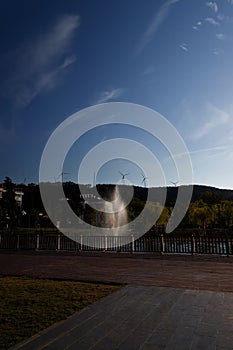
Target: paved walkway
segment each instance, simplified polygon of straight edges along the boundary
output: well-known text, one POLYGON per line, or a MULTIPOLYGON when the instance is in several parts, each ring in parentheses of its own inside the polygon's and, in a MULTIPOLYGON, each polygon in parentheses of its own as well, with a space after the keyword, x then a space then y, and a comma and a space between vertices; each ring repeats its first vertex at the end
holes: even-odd
POLYGON ((22 350, 57 349, 84 350, 88 349, 103 350, 121 349, 126 350, 151 349, 190 350, 232 350, 233 338, 233 258, 176 256, 134 256, 107 254, 100 254, 77 256, 42 253, 22 253, 0 253, 0 274, 33 276, 92 281, 115 282, 127 283, 127 286, 74 315, 67 320, 53 326, 23 343, 13 348, 22 350))
POLYGON ((233 293, 219 293, 207 291, 200 291, 160 287, 128 286, 105 298, 71 317, 66 321, 52 327, 22 344, 12 349, 25 350, 37 350, 41 349, 56 350, 84 350, 88 349, 99 350, 110 350, 114 349, 131 350, 141 349, 146 350, 166 349, 173 350, 232 350, 233 338, 233 293))
POLYGON ((149 285, 180 288, 209 290, 221 292, 233 292, 233 258, 222 257, 190 256, 172 256, 148 255, 112 254, 83 254, 82 256, 50 253, 5 253, 0 252, 0 274, 13 275, 25 275, 29 276, 80 280, 87 281, 115 282, 136 285, 149 285))

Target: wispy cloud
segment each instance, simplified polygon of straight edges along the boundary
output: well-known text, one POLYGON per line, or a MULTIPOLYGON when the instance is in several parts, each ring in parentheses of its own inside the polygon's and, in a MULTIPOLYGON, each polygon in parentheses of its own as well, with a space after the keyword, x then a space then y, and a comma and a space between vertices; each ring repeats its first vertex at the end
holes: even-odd
POLYGON ((226 18, 224 14, 219 13, 217 16, 218 20, 221 21, 222 21, 226 18))
POLYGON ((142 75, 147 76, 145 75, 149 75, 155 72, 155 67, 152 65, 148 66, 142 73, 142 75))
POLYGON ((210 2, 206 2, 206 6, 210 8, 216 13, 218 12, 218 6, 216 2, 208 1, 210 2))
POLYGON ((151 41, 161 26, 168 16, 172 5, 179 2, 181 0, 167 0, 160 8, 152 20, 149 24, 146 30, 142 36, 142 37, 136 50, 136 55, 139 55, 151 41))
POLYGON ((76 58, 70 51, 71 41, 77 28, 80 26, 80 20, 78 15, 66 15, 59 18, 55 24, 51 27, 49 31, 34 39, 34 41, 20 46, 18 48, 11 56, 13 57, 15 70, 13 68, 11 77, 8 79, 6 88, 8 96, 7 97, 11 99, 16 108, 26 108, 36 96, 42 92, 49 91, 57 86, 61 73, 72 64, 75 62, 76 58))
POLYGON ((188 50, 187 44, 185 43, 180 44, 179 46, 183 51, 187 52, 188 50))
POLYGON ((213 146, 213 147, 197 149, 195 150, 190 150, 189 153, 191 155, 198 154, 202 154, 204 152, 209 152, 207 153, 215 152, 213 153, 220 152, 224 151, 230 148, 228 147, 230 146, 213 146))
POLYGON ((213 54, 217 56, 222 55, 220 54, 224 54, 224 50, 216 48, 215 50, 214 48, 213 54))
POLYGON ((0 140, 2 144, 6 144, 10 143, 12 139, 16 136, 16 132, 14 128, 12 127, 9 129, 1 125, 0 126, 0 140))
POLYGON ((226 40, 226 35, 225 35, 222 33, 217 33, 216 35, 217 39, 225 41, 223 40, 226 40))
POLYGON ((198 21, 192 28, 195 30, 199 30, 202 25, 202 21, 198 21))
POLYGON ((219 26, 219 22, 217 22, 214 18, 210 17, 207 17, 206 19, 205 17, 205 21, 212 25, 219 26))
MULTIPOLYGON (((228 146, 230 145, 225 145, 227 146, 216 146, 204 148, 197 149, 191 150, 189 148, 188 153, 191 156, 196 155, 203 155, 203 153, 211 153, 218 154, 226 151, 227 149, 228 151, 230 147, 232 149, 232 145, 231 147, 228 146)), ((185 156, 187 153, 179 153, 172 156, 176 159, 185 156)), ((173 158, 169 156, 167 159, 171 159, 173 158)))
POLYGON ((120 88, 116 88, 114 89, 102 92, 99 97, 95 102, 96 104, 105 103, 109 101, 112 101, 117 99, 122 95, 125 90, 126 89, 120 88))
POLYGON ((207 118, 205 118, 205 120, 202 124, 202 126, 197 129, 193 134, 193 139, 201 139, 211 133, 213 130, 222 125, 227 124, 230 118, 229 114, 213 105, 213 104, 208 103, 206 107, 206 112, 207 118))
POLYGON ((77 57, 74 55, 72 55, 66 58, 61 66, 61 68, 66 68, 76 62, 77 57))

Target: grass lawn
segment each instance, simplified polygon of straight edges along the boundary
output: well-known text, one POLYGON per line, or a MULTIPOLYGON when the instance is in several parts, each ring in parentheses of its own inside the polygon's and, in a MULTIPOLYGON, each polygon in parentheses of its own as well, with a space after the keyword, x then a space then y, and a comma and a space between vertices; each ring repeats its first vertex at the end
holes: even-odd
POLYGON ((113 285, 97 284, 67 281, 62 281, 30 278, 24 277, 0 277, 0 349, 6 349, 15 344, 35 334, 56 322, 64 319, 101 298, 117 290, 120 286, 113 285))

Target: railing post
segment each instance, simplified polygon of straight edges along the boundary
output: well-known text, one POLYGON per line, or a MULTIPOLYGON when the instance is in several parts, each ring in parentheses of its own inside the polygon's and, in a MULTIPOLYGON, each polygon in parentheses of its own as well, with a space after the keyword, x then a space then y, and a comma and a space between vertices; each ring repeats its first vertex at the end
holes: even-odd
POLYGON ((229 257, 229 241, 228 236, 229 235, 225 234, 225 238, 226 250, 227 257, 229 257))
POLYGON ((18 233, 17 238, 17 242, 16 247, 18 251, 20 247, 20 238, 18 233))
POLYGON ((82 252, 83 246, 83 238, 82 240, 83 236, 81 234, 80 239, 80 252, 82 252))
POLYGON ((196 251, 195 237, 194 234, 192 234, 191 239, 191 254, 194 255, 195 255, 196 251))
POLYGON ((36 250, 39 250, 40 241, 40 237, 38 233, 36 236, 36 250))
POLYGON ((107 241, 107 235, 105 235, 105 250, 106 252, 108 248, 107 241))
POLYGON ((57 251, 60 252, 60 246, 61 240, 61 236, 59 233, 58 235, 57 238, 58 236, 57 243, 57 251))
POLYGON ((160 254, 163 255, 164 255, 165 251, 165 247, 164 236, 162 233, 160 237, 161 237, 161 250, 160 254))
POLYGON ((132 247, 132 253, 134 253, 134 237, 132 233, 131 237, 132 235, 132 243, 131 241, 132 247))

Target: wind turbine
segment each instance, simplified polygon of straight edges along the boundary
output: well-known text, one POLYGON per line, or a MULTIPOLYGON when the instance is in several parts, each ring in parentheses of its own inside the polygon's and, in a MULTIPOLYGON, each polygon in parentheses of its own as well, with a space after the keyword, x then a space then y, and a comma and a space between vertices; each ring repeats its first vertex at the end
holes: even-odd
POLYGON ((62 182, 63 184, 64 175, 67 175, 71 173, 65 172, 61 172, 57 178, 57 181, 61 176, 62 182))
POLYGON ((171 183, 176 187, 178 186, 176 185, 180 182, 178 181, 174 182, 172 181, 169 182, 171 183))
POLYGON ((130 174, 128 173, 123 174, 123 173, 119 171, 120 175, 121 173, 122 178, 121 181, 122 179, 122 184, 125 184, 125 177, 130 174))
POLYGON ((144 184, 144 187, 146 187, 146 180, 148 179, 145 175, 141 173, 142 179, 141 184, 144 184))
POLYGON ((26 185, 26 181, 30 179, 29 177, 25 177, 23 181, 23 184, 26 185))

